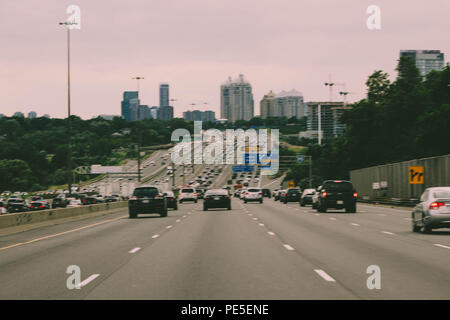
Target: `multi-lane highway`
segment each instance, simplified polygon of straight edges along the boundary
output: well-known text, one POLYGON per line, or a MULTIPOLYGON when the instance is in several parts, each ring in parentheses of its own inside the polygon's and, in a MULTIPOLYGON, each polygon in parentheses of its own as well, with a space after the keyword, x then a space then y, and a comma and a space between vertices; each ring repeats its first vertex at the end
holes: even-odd
POLYGON ((231 211, 221 210, 202 211, 202 203, 182 203, 177 211, 170 211, 167 218, 151 215, 129 220, 126 209, 105 216, 61 224, 0 237, 0 299, 447 299, 450 295, 450 233, 444 229, 434 231, 431 235, 412 233, 409 210, 405 209, 359 204, 357 214, 347 214, 338 210, 320 214, 308 207, 301 207, 296 203, 284 204, 265 198, 264 203, 245 204, 234 197, 231 211), (70 264, 81 268, 81 289, 69 290, 66 285, 69 275, 65 271, 70 264), (381 289, 369 289, 367 267, 377 265, 381 272, 381 289))

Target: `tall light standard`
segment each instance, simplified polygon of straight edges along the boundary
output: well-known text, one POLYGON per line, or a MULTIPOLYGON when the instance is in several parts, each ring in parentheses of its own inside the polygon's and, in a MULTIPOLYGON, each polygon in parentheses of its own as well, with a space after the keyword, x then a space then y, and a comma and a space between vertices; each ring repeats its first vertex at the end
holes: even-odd
POLYGON ((68 190, 70 195, 72 191, 72 181, 73 177, 72 166, 72 153, 71 130, 71 118, 70 120, 71 115, 70 82, 70 28, 69 26, 78 24, 75 22, 71 22, 68 21, 64 22, 59 22, 59 25, 65 25, 67 30, 67 87, 68 109, 67 127, 68 139, 68 190))
POLYGON ((140 77, 139 76, 131 78, 136 81, 137 79, 137 98, 138 102, 137 109, 137 121, 138 137, 138 141, 137 145, 138 151, 138 182, 141 182, 141 150, 140 152, 141 146, 141 141, 140 116, 140 112, 139 93, 139 81, 144 79, 144 77, 140 77))

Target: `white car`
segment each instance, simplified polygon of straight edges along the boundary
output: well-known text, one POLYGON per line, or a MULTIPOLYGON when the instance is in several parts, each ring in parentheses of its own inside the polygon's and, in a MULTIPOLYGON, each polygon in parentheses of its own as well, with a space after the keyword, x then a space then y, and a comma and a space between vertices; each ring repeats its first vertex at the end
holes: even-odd
POLYGON ((81 200, 77 199, 72 199, 67 206, 68 207, 78 207, 82 206, 81 200))
POLYGON ((248 188, 245 192, 243 197, 244 203, 250 202, 253 201, 261 203, 263 203, 263 197, 262 190, 259 188, 248 188))
POLYGON ((195 189, 194 188, 190 188, 186 187, 180 190, 179 197, 179 202, 181 203, 185 201, 194 201, 196 204, 197 202, 197 193, 195 189))

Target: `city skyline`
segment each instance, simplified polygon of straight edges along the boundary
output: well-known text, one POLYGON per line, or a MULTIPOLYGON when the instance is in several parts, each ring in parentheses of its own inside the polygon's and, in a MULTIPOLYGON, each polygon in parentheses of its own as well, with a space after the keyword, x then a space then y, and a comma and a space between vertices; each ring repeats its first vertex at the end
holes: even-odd
MULTIPOLYGON (((297 88, 304 94, 305 101, 328 100, 328 90, 323 84, 331 73, 335 82, 345 82, 348 90, 355 93, 348 96, 349 103, 364 98, 366 79, 376 68, 388 72, 392 81, 396 75, 395 69, 400 50, 439 50, 445 54, 450 53, 450 44, 438 35, 450 27, 446 14, 450 8, 448 1, 438 1, 432 6, 422 3, 380 1, 382 23, 381 30, 369 30, 366 26, 368 2, 355 3, 350 1, 300 4, 294 1, 283 1, 275 7, 271 1, 243 1, 240 5, 241 10, 236 11, 230 3, 223 1, 211 2, 197 0, 190 4, 178 3, 175 11, 169 3, 162 1, 151 2, 131 1, 125 6, 122 2, 95 3, 81 0, 76 3, 81 9, 82 22, 81 29, 71 31, 72 114, 88 119, 98 114, 120 114, 121 92, 135 90, 135 83, 130 77, 139 73, 146 78, 140 84, 140 99, 150 106, 159 105, 158 89, 160 82, 170 83, 170 95, 177 99, 174 108, 176 117, 181 117, 191 103, 201 104, 208 101, 216 113, 220 113, 220 85, 228 75, 245 74, 253 88, 254 99, 257 104, 270 89, 276 92, 297 88), (193 19, 200 13, 205 19, 193 19), (300 12, 303 19, 294 19, 300 12), (120 24, 110 21, 127 21, 120 24)), ((68 4, 48 0, 41 3, 30 3, 25 7, 13 2, 1 5, 1 22, 0 35, 7 39, 0 54, 0 87, 7 93, 0 102, 0 112, 9 116, 19 110, 25 114, 31 111, 63 118, 66 114, 66 31, 56 24, 68 18, 65 12, 68 4), (29 25, 33 25, 33 36, 30 38, 29 25), (13 23, 20 20, 28 24, 13 23), (38 9, 45 5, 45 12, 38 9)), ((334 100, 341 99, 335 91, 334 100)), ((254 114, 260 114, 257 106, 254 114)))

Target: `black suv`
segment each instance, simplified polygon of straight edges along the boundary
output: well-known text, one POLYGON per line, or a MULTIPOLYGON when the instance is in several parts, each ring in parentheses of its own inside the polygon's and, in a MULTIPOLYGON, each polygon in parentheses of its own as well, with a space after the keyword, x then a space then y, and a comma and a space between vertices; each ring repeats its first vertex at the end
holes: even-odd
POLYGON ((66 197, 66 196, 61 194, 59 195, 53 199, 52 204, 52 208, 66 208, 69 202, 66 197))
POLYGON ((299 202, 301 198, 301 192, 299 188, 289 188, 286 193, 285 198, 284 196, 283 201, 285 204, 289 202, 299 202))
POLYGON ((263 188, 262 191, 263 197, 266 197, 271 198, 271 190, 266 188, 263 188))
POLYGON ((159 213, 161 217, 167 217, 167 203, 166 194, 157 186, 142 186, 134 189, 133 195, 130 198, 128 202, 129 212, 129 218, 136 218, 139 214, 159 213))
POLYGON ((328 208, 339 209, 345 209, 347 213, 356 213, 356 206, 357 194, 355 189, 350 181, 340 180, 325 180, 321 187, 320 192, 318 197, 317 210, 320 212, 326 212, 328 208))

